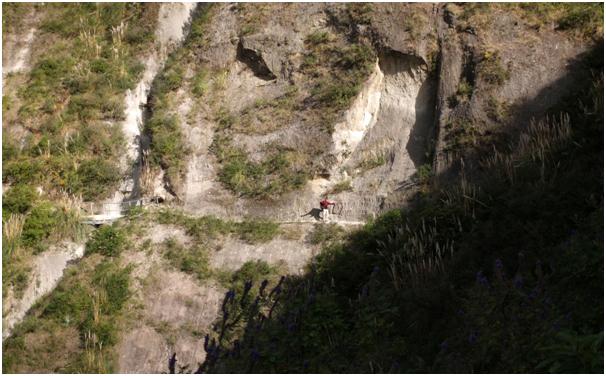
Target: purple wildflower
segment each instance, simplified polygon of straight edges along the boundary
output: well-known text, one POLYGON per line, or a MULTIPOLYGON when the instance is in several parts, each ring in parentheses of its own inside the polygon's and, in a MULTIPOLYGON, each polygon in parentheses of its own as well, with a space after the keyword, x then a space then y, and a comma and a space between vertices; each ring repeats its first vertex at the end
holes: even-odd
POLYGON ((394 371, 398 371, 399 370, 401 366, 399 362, 398 361, 394 361, 392 365, 392 366, 394 370, 394 371))
POLYGON ((503 266, 503 264, 501 260, 500 259, 496 259, 495 262, 495 266, 498 270, 502 270, 503 266))
POLYGON ((259 352, 255 349, 253 349, 251 353, 251 358, 253 361, 257 361, 260 357, 260 356, 259 352))
POLYGON ((472 331, 469 335, 468 338, 468 342, 473 345, 474 344, 477 342, 478 336, 476 331, 472 331))
POLYGON ((315 302, 315 291, 311 291, 309 295, 307 300, 307 304, 311 304, 315 302))
POLYGON ((368 295, 368 285, 364 285, 361 292, 361 296, 364 297, 368 295))
POLYGON ((529 296, 528 294, 529 299, 533 300, 537 297, 539 293, 539 289, 536 287, 530 292, 529 296))
POLYGON ((484 287, 488 287, 489 286, 487 278, 484 275, 482 271, 478 271, 476 274, 476 282, 480 285, 484 287))
POLYGON ((523 277, 519 275, 516 275, 514 278, 514 285, 516 289, 521 289, 523 286, 523 277))
POLYGON ((446 351, 448 348, 448 342, 449 341, 445 340, 439 345, 441 351, 446 351))

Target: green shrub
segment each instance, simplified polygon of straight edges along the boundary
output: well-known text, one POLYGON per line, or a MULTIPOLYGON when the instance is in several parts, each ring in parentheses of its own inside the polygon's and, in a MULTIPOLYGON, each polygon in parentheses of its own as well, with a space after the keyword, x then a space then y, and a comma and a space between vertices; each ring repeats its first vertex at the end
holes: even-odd
POLYGON ((236 193, 250 197, 268 197, 281 194, 303 186, 307 178, 307 174, 294 163, 299 155, 296 151, 276 149, 261 162, 251 162, 243 150, 233 147, 227 136, 216 136, 210 150, 215 154, 222 165, 219 175, 219 180, 229 189, 236 193))
POLYGON ((577 29, 587 36, 591 36, 598 31, 603 24, 603 4, 599 3, 567 3, 565 4, 561 4, 565 10, 564 14, 558 21, 558 27, 563 30, 577 29))
POLYGON ((509 79, 510 75, 509 71, 504 67, 503 68, 500 56, 498 52, 490 51, 486 51, 484 54, 483 59, 478 66, 478 73, 482 80, 489 84, 499 86, 505 83, 509 79))
POLYGON ((490 96, 487 100, 485 106, 485 110, 488 117, 493 120, 498 121, 503 121, 507 116, 508 109, 506 104, 500 101, 494 96, 490 96))
POLYGON ((368 46, 364 44, 355 44, 339 51, 340 57, 337 63, 345 69, 352 69, 366 72, 370 71, 376 56, 373 50, 368 46))
MULTIPOLYGON (((107 295, 107 300, 102 306, 101 313, 109 315, 115 315, 121 310, 131 295, 130 288, 130 277, 131 267, 120 268, 118 264, 114 262, 106 261, 96 266, 93 276, 92 281, 94 285, 104 289, 107 295)), ((116 240, 109 240, 114 242, 116 240)))
POLYGON ((352 191, 353 189, 351 182, 351 180, 347 179, 349 180, 344 180, 337 183, 329 190, 325 193, 328 194, 337 194, 343 192, 352 191))
POLYGON ((112 257, 118 257, 126 245, 126 240, 125 236, 121 230, 114 226, 102 226, 94 232, 92 236, 86 244, 86 253, 99 253, 105 256, 112 257))
POLYGON ((168 175, 172 182, 178 180, 184 173, 184 156, 188 154, 189 150, 183 141, 178 117, 174 114, 169 115, 161 112, 155 114, 147 124, 148 129, 151 135, 151 142, 152 160, 163 168, 167 170, 168 175))
POLYGON ((275 222, 260 220, 249 220, 234 224, 241 239, 249 243, 264 243, 273 239, 279 232, 280 226, 275 222))
POLYGON ((25 221, 22 234, 22 241, 24 245, 34 248, 38 251, 41 251, 45 242, 56 230, 59 221, 59 217, 56 208, 49 202, 42 202, 32 208, 25 221))
POLYGON ((362 172, 370 170, 380 166, 384 165, 387 161, 384 154, 378 154, 366 159, 365 159, 358 164, 357 168, 361 170, 362 170, 362 172))
POLYGON ((216 112, 215 116, 215 120, 219 126, 220 131, 221 130, 227 129, 229 128, 235 123, 236 119, 227 108, 222 107, 216 112))
POLYGON ((43 312, 44 316, 49 316, 60 322, 64 322, 66 318, 77 321, 78 319, 82 319, 91 306, 91 298, 89 293, 85 287, 77 285, 70 286, 68 289, 60 285, 53 293, 43 312))
POLYGON ((195 246, 186 248, 176 242, 172 237, 164 241, 165 252, 164 253, 164 257, 175 267, 181 271, 196 276, 201 282, 209 278, 211 274, 211 270, 209 264, 207 252, 199 246, 195 246))
POLYGON ((232 275, 230 279, 230 284, 236 292, 241 292, 246 282, 251 281, 254 285, 258 285, 262 280, 275 278, 278 272, 277 268, 268 264, 267 262, 260 260, 254 261, 247 261, 236 271, 232 275))
POLYGON ((328 32, 324 31, 315 31, 307 36, 305 42, 315 46, 316 45, 327 43, 330 39, 330 35, 328 32))
POLYGON ((448 133, 446 138, 447 140, 447 149, 452 151, 457 150, 462 150, 476 144, 479 132, 476 125, 468 119, 456 119, 451 123, 447 124, 448 133))
POLYGON ((21 160, 10 161, 6 163, 3 163, 3 182, 14 184, 29 184, 42 178, 42 166, 39 161, 31 159, 19 159, 21 160))
POLYGON ((419 168, 416 173, 416 178, 418 179, 419 183, 424 184, 428 183, 429 181, 433 176, 433 170, 431 164, 424 164, 419 167, 419 168))
POLYGON ((96 158, 83 161, 74 174, 69 175, 67 185, 70 191, 75 194, 81 193, 84 201, 91 201, 99 197, 103 197, 113 191, 119 182, 121 177, 117 170, 116 166, 108 160, 100 158, 96 158))
POLYGON ((209 88, 209 73, 207 69, 202 68, 193 76, 192 81, 191 88, 192 86, 192 92, 196 97, 200 97, 206 94, 209 88))
POLYGON ((335 223, 321 223, 319 224, 314 224, 314 227, 312 231, 309 235, 308 239, 310 243, 315 245, 328 243, 337 241, 341 239, 346 231, 342 227, 335 223))
POLYGON ((346 23, 363 24, 371 24, 371 15, 373 11, 373 3, 346 3, 346 9, 347 13, 351 22, 346 23))
POLYGON ((3 218, 5 214, 13 213, 26 213, 32 206, 38 197, 38 194, 32 186, 23 184, 19 184, 11 188, 4 193, 2 200, 3 218))
POLYGON ((459 83, 458 87, 457 88, 457 96, 459 96, 466 99, 470 98, 473 92, 473 86, 469 83, 468 83, 466 79, 462 79, 459 83))
POLYGON ((174 91, 181 87, 183 80, 183 72, 182 68, 174 66, 174 64, 167 64, 167 69, 163 71, 157 82, 153 83, 157 86, 153 89, 162 95, 170 91, 174 91))

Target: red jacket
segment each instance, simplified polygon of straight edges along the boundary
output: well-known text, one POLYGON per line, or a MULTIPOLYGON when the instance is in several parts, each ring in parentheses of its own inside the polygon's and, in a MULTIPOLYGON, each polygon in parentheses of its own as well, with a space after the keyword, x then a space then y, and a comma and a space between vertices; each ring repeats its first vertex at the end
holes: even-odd
POLYGON ((329 209, 327 208, 331 205, 335 205, 335 203, 333 202, 331 202, 326 199, 325 199, 320 202, 321 209, 329 209))

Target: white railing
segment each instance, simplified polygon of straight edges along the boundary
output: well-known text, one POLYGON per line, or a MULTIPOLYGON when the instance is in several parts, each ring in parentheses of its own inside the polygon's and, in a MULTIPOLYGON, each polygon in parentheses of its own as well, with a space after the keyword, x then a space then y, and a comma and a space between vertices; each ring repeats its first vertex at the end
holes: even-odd
POLYGON ((86 202, 81 205, 81 209, 85 214, 83 217, 83 223, 92 224, 99 224, 110 223, 122 217, 133 207, 144 207, 160 203, 160 199, 158 198, 136 199, 112 203, 100 203, 86 202))

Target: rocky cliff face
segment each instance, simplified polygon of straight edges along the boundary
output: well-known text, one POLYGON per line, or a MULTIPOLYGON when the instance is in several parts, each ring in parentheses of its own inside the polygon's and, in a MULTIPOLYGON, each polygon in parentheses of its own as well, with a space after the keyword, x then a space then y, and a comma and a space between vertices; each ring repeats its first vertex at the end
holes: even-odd
MULTIPOLYGON (((3 69, 5 100, 13 99, 3 116, 3 145, 20 144, 21 153, 6 158, 11 169, 2 172, 5 191, 24 184, 40 186, 36 200, 54 200, 59 189, 91 196, 94 201, 122 199, 128 197, 161 197, 171 212, 155 208, 142 215, 136 212, 114 226, 127 234, 121 255, 86 255, 59 284, 59 291, 41 298, 27 316, 25 312, 57 283, 70 259, 82 257, 82 246, 72 253, 45 251, 24 263, 34 267, 22 300, 3 316, 5 334, 25 315, 25 322, 7 342, 18 371, 113 370, 124 372, 164 372, 169 357, 176 352, 180 363, 194 370, 207 356, 200 342, 220 312, 220 301, 226 290, 243 284, 241 275, 250 276, 250 268, 269 279, 285 274, 301 274, 329 236, 318 231, 318 203, 325 195, 338 203, 331 219, 338 224, 329 231, 339 235, 390 209, 405 206, 409 198, 428 187, 432 174, 445 181, 462 170, 473 172, 477 150, 504 148, 501 136, 514 133, 531 118, 540 115, 576 86, 574 72, 588 42, 547 25, 536 27, 526 14, 496 6, 491 12, 463 4, 223 4, 164 4, 126 12, 123 38, 129 46, 122 54, 107 51, 80 58, 72 73, 107 83, 116 74, 130 83, 119 90, 112 84, 102 90, 108 102, 121 98, 113 119, 102 108, 89 117, 69 110, 91 94, 84 83, 56 73, 40 73, 40 68, 68 57, 49 55, 43 44, 66 43, 59 35, 84 43, 94 30, 60 31, 52 11, 40 6, 22 11, 23 27, 3 34, 3 69), (114 325, 121 329, 103 351, 96 348, 98 338, 82 331, 92 319, 74 325, 72 316, 58 316, 52 303, 67 301, 65 290, 77 282, 94 289, 104 278, 93 277, 106 262, 130 273, 130 293, 114 325), (29 104, 27 95, 17 91, 18 86, 37 87, 39 78, 56 79, 60 100, 29 104), (23 161, 46 163, 52 173, 29 181, 18 177, 23 161), (91 160, 99 165, 107 154, 117 163, 104 171, 78 175, 91 160), (18 351, 23 340, 42 355, 30 362, 18 351), (76 183, 89 180, 108 185, 103 192, 90 192, 76 183), (147 22, 143 31, 131 36, 131 17, 147 22), (71 125, 47 132, 57 118, 71 125), (64 346, 58 357, 49 344, 58 341, 64 346), (107 132, 117 134, 116 139, 104 137, 107 132), (73 146, 81 134, 89 136, 73 146), (71 357, 79 359, 72 370, 71 357), (110 69, 104 59, 117 66, 110 69)), ((79 305, 93 312, 100 302, 88 297, 79 305)), ((104 30, 115 47, 120 39, 109 26, 104 30)), ((103 326, 94 321, 100 336, 103 326)))
MULTIPOLYGON (((330 192, 343 206, 341 214, 344 220, 362 220, 387 207, 384 200, 408 183, 418 168, 429 161, 434 116, 435 78, 430 78, 427 56, 436 54, 435 25, 431 8, 412 6, 399 8, 379 6, 376 10, 352 5, 318 5, 236 6, 226 4, 205 9, 204 27, 208 32, 199 47, 189 51, 189 61, 180 61, 191 80, 173 93, 173 111, 178 114, 185 142, 192 153, 186 168, 170 182, 177 198, 182 201, 185 209, 195 214, 215 214, 232 217, 263 216, 283 220, 295 220, 313 208, 323 193, 330 192), (216 76, 209 80, 207 92, 199 98, 191 98, 192 83, 201 72, 215 72, 216 76), (394 31, 389 20, 414 14, 414 29, 394 31), (255 176, 255 169, 266 171, 265 176, 255 176), (257 16, 262 22, 251 22, 257 16)), ((402 201, 390 199, 392 207, 402 201)))
POLYGON ((169 183, 187 211, 198 214, 214 214, 233 217, 260 216, 292 221, 312 209, 324 192, 343 204, 342 218, 359 221, 385 209, 401 205, 421 169, 441 174, 457 161, 462 152, 512 125, 541 113, 571 88, 575 80, 566 74, 586 47, 550 29, 532 30, 519 15, 497 9, 494 27, 473 28, 456 16, 465 10, 460 6, 412 5, 314 5, 238 6, 226 4, 207 8, 203 26, 208 33, 183 65, 192 79, 175 92, 172 110, 179 115, 184 142, 191 153, 185 168, 169 183), (193 80, 202 71, 220 75, 209 80, 210 87, 200 99, 191 94, 193 80), (323 90, 333 90, 347 108, 326 98, 318 102, 323 90), (361 77, 353 83, 337 79, 348 72, 361 77), (368 56, 359 56, 353 50, 368 46, 368 56), (359 58, 365 69, 346 65, 359 58), (321 84, 331 77, 338 77, 333 86, 321 84), (284 169, 270 165, 284 158, 284 169), (523 105, 531 98, 538 104, 523 105), (264 172, 255 177, 255 167, 264 172))

